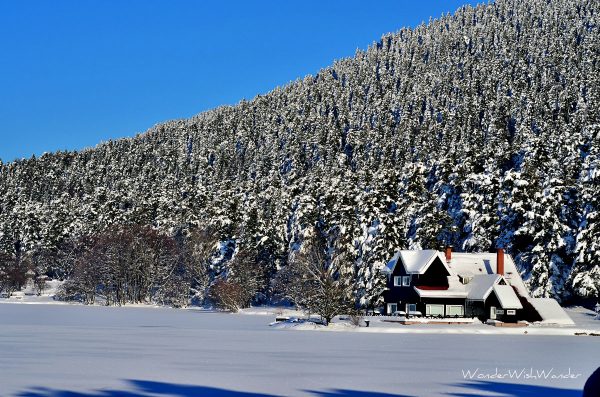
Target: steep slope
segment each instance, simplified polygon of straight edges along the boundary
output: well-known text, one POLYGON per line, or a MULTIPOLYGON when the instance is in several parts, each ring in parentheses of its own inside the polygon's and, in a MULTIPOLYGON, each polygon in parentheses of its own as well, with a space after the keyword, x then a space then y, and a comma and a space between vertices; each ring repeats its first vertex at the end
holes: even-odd
POLYGON ((485 251, 501 245, 514 256, 535 296, 553 296, 561 299, 598 297, 600 290, 599 165, 600 95, 600 3, 596 0, 500 0, 492 4, 465 8, 428 24, 386 35, 372 47, 302 80, 231 107, 222 107, 190 119, 166 122, 137 137, 110 142, 82 152, 59 152, 0 166, 0 249, 18 258, 23 253, 58 247, 68 237, 96 233, 114 224, 149 224, 171 233, 196 228, 215 227, 224 246, 232 252, 244 246, 258 247, 262 260, 276 267, 283 266, 314 224, 328 237, 332 248, 346 253, 345 274, 354 281, 357 295, 369 298, 377 270, 400 247, 436 248, 448 243, 463 251, 485 251))

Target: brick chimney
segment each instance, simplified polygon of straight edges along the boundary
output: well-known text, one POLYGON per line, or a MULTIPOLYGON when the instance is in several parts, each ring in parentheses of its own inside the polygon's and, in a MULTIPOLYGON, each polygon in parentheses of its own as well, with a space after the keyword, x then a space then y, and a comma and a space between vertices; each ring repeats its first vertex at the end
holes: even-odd
POLYGON ((447 262, 450 262, 452 257, 452 245, 451 247, 450 245, 445 247, 445 255, 447 262))
POLYGON ((498 248, 497 251, 497 274, 502 275, 504 275, 504 252, 503 248, 498 248))

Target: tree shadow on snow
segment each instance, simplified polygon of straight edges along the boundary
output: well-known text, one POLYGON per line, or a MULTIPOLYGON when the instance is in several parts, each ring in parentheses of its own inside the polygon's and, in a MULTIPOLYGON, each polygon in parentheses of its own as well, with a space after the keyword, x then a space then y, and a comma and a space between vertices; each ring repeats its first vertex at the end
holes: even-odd
POLYGON ((99 390, 88 392, 80 392, 43 388, 39 387, 17 394, 18 397, 154 397, 159 396, 182 397, 202 397, 206 396, 225 397, 262 397, 266 394, 244 392, 203 386, 187 385, 159 382, 136 380, 128 381, 132 387, 127 387, 122 390, 99 390))
MULTIPOLYGON (((160 396, 179 397, 260 397, 266 396, 271 397, 275 395, 238 391, 204 386, 188 385, 142 380, 128 380, 130 387, 127 387, 122 390, 99 390, 88 392, 79 392, 38 387, 17 394, 16 397, 156 397, 160 396)), ((397 394, 380 393, 364 391, 335 389, 326 391, 306 390, 306 392, 318 397, 410 397, 397 394)))
POLYGON ((466 392, 446 393, 450 396, 459 397, 469 397, 480 396, 480 392, 492 393, 496 393, 497 397, 536 397, 541 396, 564 397, 582 397, 582 390, 566 389, 544 386, 523 384, 505 383, 486 381, 471 381, 452 385, 450 386, 470 389, 474 392, 466 392))
POLYGON ((267 394, 254 393, 216 388, 217 387, 185 385, 181 385, 173 383, 155 382, 138 380, 129 381, 132 387, 128 387, 123 390, 100 390, 89 392, 78 392, 63 390, 48 389, 42 387, 38 387, 22 393, 17 394, 18 397, 155 397, 159 396, 180 397, 202 397, 206 396, 227 397, 263 397, 267 394))
POLYGON ((334 389, 327 391, 305 390, 305 392, 312 394, 319 397, 410 397, 412 396, 397 394, 393 394, 381 392, 376 392, 364 391, 341 389, 334 389))
MULTIPOLYGON (((87 392, 79 392, 38 387, 16 394, 17 397, 158 397, 162 396, 173 397, 272 397, 275 395, 231 390, 206 386, 188 385, 142 380, 127 380, 129 386, 121 390, 99 390, 87 392)), ((459 387, 470 390, 463 392, 448 392, 447 395, 457 397, 470 397, 479 396, 483 393, 495 393, 497 397, 536 397, 541 396, 564 397, 581 397, 582 393, 580 390, 566 389, 533 385, 491 382, 487 381, 471 381, 449 385, 453 387, 459 387)), ((331 389, 329 390, 303 390, 308 394, 318 397, 411 397, 406 395, 342 389, 331 389)))

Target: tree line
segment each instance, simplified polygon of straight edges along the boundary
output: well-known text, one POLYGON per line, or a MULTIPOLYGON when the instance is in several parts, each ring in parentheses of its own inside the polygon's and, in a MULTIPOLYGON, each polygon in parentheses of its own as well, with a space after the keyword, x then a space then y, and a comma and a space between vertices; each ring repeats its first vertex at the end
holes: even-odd
POLYGON ((226 266, 222 266, 223 260, 218 241, 210 230, 193 230, 189 232, 167 235, 149 226, 112 227, 100 233, 68 240, 56 250, 50 252, 40 251, 18 258, 3 254, 0 258, 0 291, 10 295, 24 286, 28 278, 33 280, 39 293, 44 290, 44 281, 48 278, 65 278, 55 299, 93 304, 120 305, 136 303, 169 305, 175 307, 185 307, 191 304, 212 305, 226 310, 237 311, 254 303, 280 302, 293 304, 309 313, 321 315, 327 323, 336 315, 356 311, 351 286, 340 275, 340 258, 328 256, 324 238, 316 228, 302 250, 298 251, 287 267, 273 278, 252 248, 244 248, 234 252, 226 266), (54 263, 57 274, 47 270, 49 262, 54 263))

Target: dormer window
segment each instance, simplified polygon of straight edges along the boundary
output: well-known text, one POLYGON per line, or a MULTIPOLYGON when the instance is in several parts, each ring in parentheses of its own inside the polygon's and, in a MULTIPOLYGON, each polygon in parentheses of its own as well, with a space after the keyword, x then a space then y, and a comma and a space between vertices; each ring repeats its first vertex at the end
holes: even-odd
POLYGON ((464 285, 465 285, 471 282, 473 278, 472 276, 460 275, 459 276, 460 282, 464 285))

